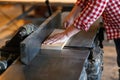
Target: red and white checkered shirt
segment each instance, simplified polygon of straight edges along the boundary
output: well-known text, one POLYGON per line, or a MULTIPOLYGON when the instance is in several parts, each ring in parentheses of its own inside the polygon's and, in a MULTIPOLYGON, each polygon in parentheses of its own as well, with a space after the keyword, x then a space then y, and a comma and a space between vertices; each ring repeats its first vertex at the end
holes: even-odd
POLYGON ((76 3, 76 5, 80 6, 82 8, 82 12, 80 13, 79 17, 76 18, 74 22, 74 26, 78 28, 79 29, 87 31, 93 23, 94 22, 102 15, 103 16, 104 24, 104 25, 106 29, 107 34, 107 38, 110 39, 120 38, 120 0, 78 0, 76 3))

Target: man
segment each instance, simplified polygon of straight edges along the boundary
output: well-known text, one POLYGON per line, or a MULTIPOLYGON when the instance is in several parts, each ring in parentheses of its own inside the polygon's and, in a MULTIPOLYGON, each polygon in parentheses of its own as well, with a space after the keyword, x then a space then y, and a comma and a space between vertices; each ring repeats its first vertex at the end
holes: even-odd
POLYGON ((45 41, 44 43, 47 44, 52 44, 56 43, 60 41, 64 41, 64 40, 69 38, 81 31, 81 30, 88 31, 90 27, 93 23, 94 22, 101 16, 102 16, 107 35, 107 39, 109 40, 113 39, 115 43, 117 52, 117 61, 119 68, 120 66, 120 0, 78 0, 72 10, 66 18, 64 22, 64 26, 66 29, 64 32, 60 33, 59 33, 55 35, 51 38, 45 41))

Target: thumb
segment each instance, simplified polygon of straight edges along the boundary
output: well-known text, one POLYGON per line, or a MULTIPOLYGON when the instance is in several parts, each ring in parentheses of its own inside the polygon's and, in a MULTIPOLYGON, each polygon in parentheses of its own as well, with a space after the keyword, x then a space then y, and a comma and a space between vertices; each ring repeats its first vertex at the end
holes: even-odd
POLYGON ((67 28, 69 24, 69 22, 64 22, 64 27, 67 28))

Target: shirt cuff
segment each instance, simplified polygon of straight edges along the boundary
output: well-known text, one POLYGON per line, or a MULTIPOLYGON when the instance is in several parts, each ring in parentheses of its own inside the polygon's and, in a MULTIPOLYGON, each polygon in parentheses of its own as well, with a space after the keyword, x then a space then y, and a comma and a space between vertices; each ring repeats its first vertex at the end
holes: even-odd
POLYGON ((81 30, 84 31, 88 31, 90 27, 89 28, 90 24, 88 27, 88 23, 81 22, 81 23, 77 21, 79 20, 75 20, 73 25, 75 26, 73 27, 77 27, 76 28, 81 30))

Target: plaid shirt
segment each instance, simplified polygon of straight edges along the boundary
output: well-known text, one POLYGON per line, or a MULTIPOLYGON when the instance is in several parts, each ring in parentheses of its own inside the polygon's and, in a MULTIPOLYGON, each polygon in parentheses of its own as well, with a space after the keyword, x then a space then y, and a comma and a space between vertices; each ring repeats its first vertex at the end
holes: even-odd
POLYGON ((110 39, 120 38, 120 0, 78 0, 76 3, 76 5, 80 6, 82 8, 82 12, 80 13, 79 17, 77 17, 74 21, 74 26, 78 28, 79 29, 87 31, 93 23, 94 22, 102 15, 103 16, 104 24, 107 34, 107 38, 110 39))

